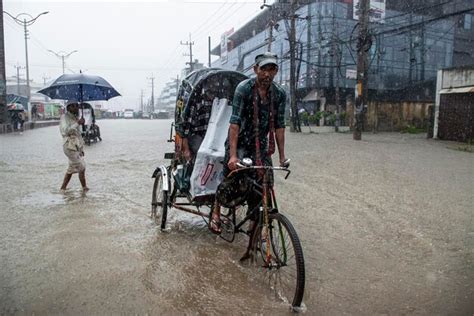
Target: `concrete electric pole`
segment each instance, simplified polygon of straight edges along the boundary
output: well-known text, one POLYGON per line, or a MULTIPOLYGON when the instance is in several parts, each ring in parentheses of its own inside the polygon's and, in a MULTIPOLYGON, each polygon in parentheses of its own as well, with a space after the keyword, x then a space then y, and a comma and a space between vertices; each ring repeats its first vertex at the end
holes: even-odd
MULTIPOLYGON (((6 78, 5 61, 4 38, 4 34, 3 13, 0 17, 0 124, 7 124, 8 120, 7 110, 6 89, 6 78)), ((3 12, 3 0, 0 0, 0 10, 3 12)))
POLYGON ((212 37, 208 36, 208 67, 211 68, 211 38, 212 37))
POLYGON ((367 104, 368 84, 368 51, 370 47, 371 40, 368 31, 370 0, 359 0, 359 34, 357 48, 357 83, 355 89, 355 105, 354 109, 355 111, 354 116, 355 120, 354 124, 353 137, 354 140, 361 140, 364 117, 364 108, 367 104))
POLYGON ((35 23, 38 18, 42 15, 50 13, 47 11, 43 12, 34 17, 27 13, 21 13, 16 16, 14 16, 7 12, 2 10, 6 14, 10 16, 17 24, 21 25, 24 29, 25 49, 26 71, 26 84, 27 88, 28 110, 28 121, 30 122, 32 121, 31 114, 31 108, 29 105, 31 95, 30 82, 29 73, 28 50, 28 29, 27 27, 35 23), (23 16, 28 18, 19 19, 23 16))
POLYGON ((151 81, 151 100, 149 110, 150 114, 153 113, 154 113, 154 80, 155 78, 152 74, 152 77, 146 79, 152 80, 151 81))
POLYGON ((296 14, 297 0, 292 0, 291 4, 290 21, 290 34, 289 38, 290 60, 290 99, 291 115, 291 119, 290 132, 301 132, 301 128, 299 122, 299 117, 297 105, 296 100, 296 64, 295 56, 296 50, 296 14))
POLYGON ((25 67, 19 65, 15 65, 17 66, 14 66, 16 70, 17 76, 16 74, 17 82, 17 95, 20 96, 20 69, 25 69, 25 67))
POLYGON ((65 59, 69 57, 72 54, 79 51, 75 50, 68 53, 61 51, 57 53, 51 50, 47 50, 52 53, 62 60, 62 73, 65 74, 65 59))
MULTIPOLYGON (((182 45, 189 46, 189 55, 190 59, 189 63, 190 67, 190 71, 191 73, 194 69, 193 64, 194 66, 193 60, 192 47, 194 44, 193 40, 192 42, 191 39, 191 33, 189 36, 189 41, 186 41, 184 44, 182 40, 180 43, 182 45)), ((186 54, 185 56, 187 56, 186 54)))

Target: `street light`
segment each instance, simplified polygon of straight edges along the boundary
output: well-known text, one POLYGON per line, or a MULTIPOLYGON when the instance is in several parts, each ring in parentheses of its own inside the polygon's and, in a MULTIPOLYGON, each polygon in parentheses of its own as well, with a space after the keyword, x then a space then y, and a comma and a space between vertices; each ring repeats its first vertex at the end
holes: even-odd
POLYGON ((30 14, 26 13, 20 13, 15 17, 6 11, 2 11, 9 16, 18 24, 24 26, 25 46, 26 68, 26 80, 27 88, 28 110, 28 119, 31 123, 31 108, 29 104, 31 96, 30 85, 29 74, 28 51, 27 38, 28 40, 28 31, 27 26, 31 25, 42 15, 49 13, 49 11, 42 12, 33 18, 30 14), (23 15, 23 20, 20 19, 23 15), (29 18, 29 20, 26 19, 29 18))
POLYGON ((57 53, 51 50, 47 50, 50 52, 56 55, 57 57, 62 59, 62 66, 63 74, 65 74, 65 59, 69 57, 72 54, 79 51, 75 50, 68 53, 61 51, 57 53))

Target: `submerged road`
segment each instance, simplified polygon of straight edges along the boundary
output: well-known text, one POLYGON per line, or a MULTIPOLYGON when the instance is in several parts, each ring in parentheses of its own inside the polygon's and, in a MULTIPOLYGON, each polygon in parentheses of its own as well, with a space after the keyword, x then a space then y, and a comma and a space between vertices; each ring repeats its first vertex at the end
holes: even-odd
MULTIPOLYGON (((63 194, 58 191, 68 163, 62 149, 58 126, 28 131, 20 135, 0 135, 0 310, 0 314, 275 314, 289 314, 288 306, 274 297, 252 267, 239 264, 238 259, 245 249, 245 239, 229 244, 210 234, 202 224, 202 219, 173 211, 170 215, 171 229, 170 233, 161 233, 149 217, 152 186, 151 174, 156 166, 165 163, 163 152, 172 151, 172 144, 167 142, 171 120, 101 120, 100 124, 104 141, 86 148, 87 178, 90 191, 83 195, 76 175, 71 181, 69 190, 63 194)), ((304 301, 307 314, 328 315, 416 314, 431 315, 473 315, 474 308, 474 154, 456 150, 459 144, 428 140, 423 135, 391 134, 363 134, 363 141, 355 142, 350 134, 287 134, 287 156, 292 159, 292 174, 286 182, 280 175, 275 179, 280 210, 290 218, 300 236, 306 259, 306 289, 304 301)))

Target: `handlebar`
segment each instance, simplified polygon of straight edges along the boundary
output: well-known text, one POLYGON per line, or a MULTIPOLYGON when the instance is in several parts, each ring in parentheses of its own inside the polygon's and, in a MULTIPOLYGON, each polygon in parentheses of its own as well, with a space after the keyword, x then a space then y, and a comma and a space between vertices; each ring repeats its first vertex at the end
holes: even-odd
POLYGON ((229 176, 236 172, 253 169, 255 170, 258 169, 269 169, 287 172, 285 176, 285 179, 287 179, 292 171, 288 169, 290 164, 290 159, 286 159, 282 164, 282 166, 258 166, 252 165, 252 163, 251 159, 245 158, 240 162, 236 163, 236 165, 238 169, 232 171, 229 175, 229 176))

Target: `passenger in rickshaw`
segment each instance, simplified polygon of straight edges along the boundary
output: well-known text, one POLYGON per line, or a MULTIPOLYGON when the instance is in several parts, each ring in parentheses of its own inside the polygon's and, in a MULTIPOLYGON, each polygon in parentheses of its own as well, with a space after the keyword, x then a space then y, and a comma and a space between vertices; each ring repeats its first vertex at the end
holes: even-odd
MULTIPOLYGON (((231 171, 237 168, 236 164, 243 158, 247 157, 252 159, 255 165, 272 165, 271 156, 275 151, 275 140, 278 147, 280 166, 286 161, 284 148, 285 138, 285 116, 286 92, 272 80, 278 72, 277 55, 267 52, 256 57, 253 69, 257 77, 242 81, 237 87, 235 91, 232 106, 233 107, 227 139, 225 143, 224 174, 224 180, 219 186, 216 194, 217 200, 215 204, 209 225, 210 230, 217 234, 221 234, 220 209, 221 203, 225 206, 228 195, 235 191, 235 181, 227 177, 231 171)), ((262 196, 257 196, 254 192, 250 192, 246 198, 249 212, 259 205, 262 196)), ((254 175, 258 182, 262 183, 261 175, 257 174, 254 175)), ((249 258, 249 248, 241 260, 249 258)), ((249 230, 253 231, 255 220, 250 225, 249 230)))
POLYGON ((194 102, 190 102, 185 108, 182 115, 182 119, 183 121, 181 130, 176 130, 182 140, 182 150, 184 158, 189 162, 193 162, 206 133, 214 100, 217 97, 219 84, 215 79, 209 79, 203 83, 201 95, 194 102))

